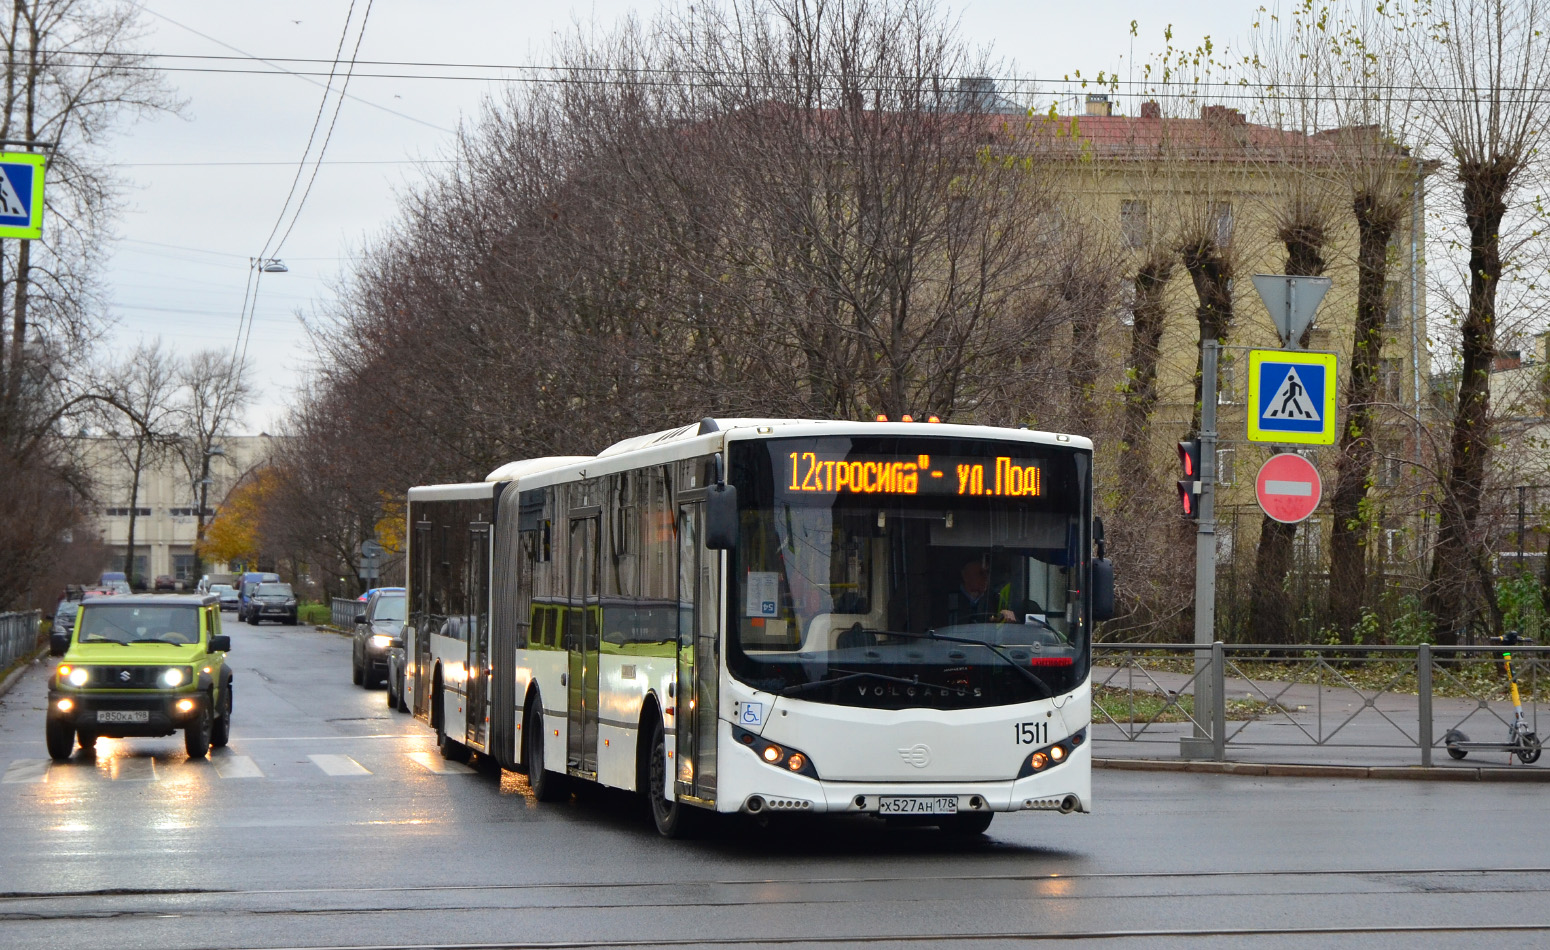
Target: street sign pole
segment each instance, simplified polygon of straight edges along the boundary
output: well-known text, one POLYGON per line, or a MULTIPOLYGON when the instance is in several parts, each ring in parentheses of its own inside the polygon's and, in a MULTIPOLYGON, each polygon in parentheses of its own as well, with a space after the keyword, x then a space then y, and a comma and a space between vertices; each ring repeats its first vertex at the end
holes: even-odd
POLYGON ((1215 639, 1214 628, 1216 581, 1216 521, 1214 513, 1217 432, 1216 428, 1219 344, 1214 338, 1201 341, 1202 394, 1201 399, 1199 520, 1196 535, 1196 553, 1194 640, 1196 648, 1194 659, 1194 697, 1193 736, 1180 739, 1182 758, 1206 758, 1214 755, 1213 739, 1204 722, 1213 705, 1210 649, 1215 639))

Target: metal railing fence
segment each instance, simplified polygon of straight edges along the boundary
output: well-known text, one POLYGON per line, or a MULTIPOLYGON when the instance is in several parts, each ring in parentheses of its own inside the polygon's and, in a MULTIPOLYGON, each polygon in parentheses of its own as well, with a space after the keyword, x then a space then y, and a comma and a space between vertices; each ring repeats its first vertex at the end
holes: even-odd
POLYGON ((39 646, 41 623, 41 611, 34 610, 17 612, 0 613, 0 670, 6 669, 18 660, 31 655, 39 646))
POLYGON ((363 610, 366 604, 354 598, 334 597, 331 600, 331 625, 339 629, 349 631, 354 629, 354 617, 363 610))
POLYGON ((1469 738, 1490 741, 1504 740, 1514 716, 1500 654, 1509 648, 1525 714, 1537 735, 1539 710, 1550 698, 1550 646, 1353 646, 1217 644, 1210 645, 1094 644, 1094 738, 1137 743, 1183 743, 1193 751, 1182 754, 1225 761, 1232 746, 1394 749, 1415 749, 1422 766, 1432 766, 1434 751, 1445 749, 1448 732, 1468 729, 1469 738))

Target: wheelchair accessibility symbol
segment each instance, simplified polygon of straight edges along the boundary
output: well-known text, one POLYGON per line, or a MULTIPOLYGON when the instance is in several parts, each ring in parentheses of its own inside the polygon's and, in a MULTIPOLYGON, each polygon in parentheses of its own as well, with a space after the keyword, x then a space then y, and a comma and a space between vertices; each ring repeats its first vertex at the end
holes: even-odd
POLYGON ((739 718, 740 724, 757 726, 762 724, 762 703, 750 702, 746 702, 742 704, 741 714, 739 718))

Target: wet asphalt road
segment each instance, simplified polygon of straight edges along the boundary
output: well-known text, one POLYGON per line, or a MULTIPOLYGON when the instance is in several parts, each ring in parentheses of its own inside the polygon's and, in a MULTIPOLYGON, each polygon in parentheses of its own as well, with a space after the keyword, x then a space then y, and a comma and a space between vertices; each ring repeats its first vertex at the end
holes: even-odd
POLYGON ((662 841, 631 796, 597 792, 558 806, 535 804, 520 776, 442 763, 426 727, 386 708, 383 692, 350 685, 348 640, 306 628, 229 626, 237 678, 233 740, 207 762, 187 760, 180 738, 100 741, 97 755, 48 766, 43 741, 44 664, 0 702, 0 948, 480 946, 993 947, 1057 943, 1108 946, 1542 947, 1550 943, 1550 843, 1544 838, 1544 785, 1285 779, 1097 771, 1095 816, 1001 815, 984 838, 956 843, 930 829, 897 829, 869 820, 808 821, 765 828, 729 821, 698 842, 662 841))

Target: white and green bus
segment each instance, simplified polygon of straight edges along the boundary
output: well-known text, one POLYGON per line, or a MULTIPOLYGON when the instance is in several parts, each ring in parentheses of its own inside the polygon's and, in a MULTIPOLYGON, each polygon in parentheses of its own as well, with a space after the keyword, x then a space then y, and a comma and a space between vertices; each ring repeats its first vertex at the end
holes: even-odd
POLYGON ((575 782, 594 782, 647 795, 659 831, 675 837, 707 813, 862 813, 978 834, 999 810, 1090 810, 1090 646, 1094 623, 1112 612, 1113 576, 1092 511, 1092 448, 1086 438, 1032 431, 933 423, 707 419, 698 424, 619 442, 597 456, 525 460, 504 466, 482 483, 421 487, 410 490, 405 692, 415 713, 435 727, 444 755, 460 759, 475 751, 527 776, 536 798, 553 801, 575 782))

